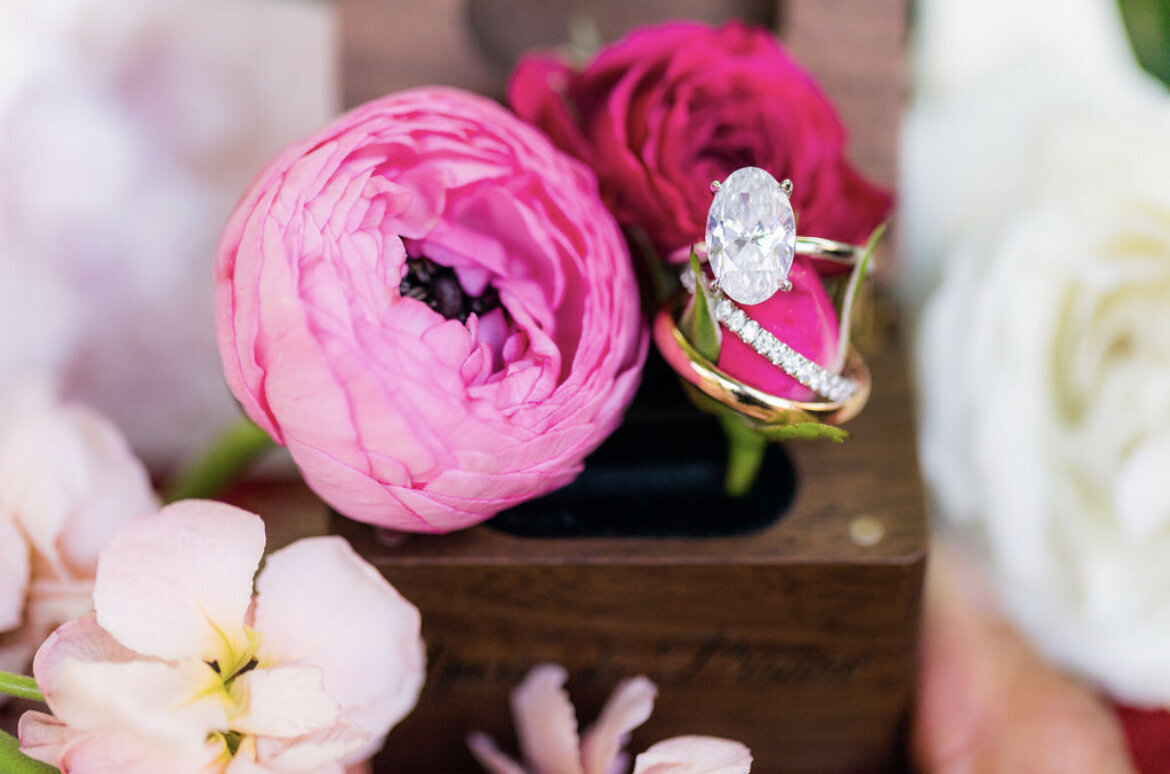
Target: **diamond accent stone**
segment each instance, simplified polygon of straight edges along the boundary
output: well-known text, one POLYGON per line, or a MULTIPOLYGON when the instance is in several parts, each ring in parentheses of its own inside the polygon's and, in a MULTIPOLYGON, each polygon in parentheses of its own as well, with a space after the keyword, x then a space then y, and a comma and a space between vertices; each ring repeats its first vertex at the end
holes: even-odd
POLYGON ((730 174, 716 192, 709 211, 706 229, 706 244, 709 262, 719 287, 733 300, 744 305, 757 304, 769 298, 783 286, 793 263, 796 234, 794 213, 787 194, 773 176, 759 167, 743 167, 730 174))

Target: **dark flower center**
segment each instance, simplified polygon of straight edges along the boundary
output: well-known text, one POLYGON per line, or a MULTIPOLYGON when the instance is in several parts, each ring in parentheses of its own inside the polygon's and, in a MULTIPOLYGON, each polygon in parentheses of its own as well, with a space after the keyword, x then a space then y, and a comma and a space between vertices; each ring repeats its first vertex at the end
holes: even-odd
POLYGON ((425 256, 406 260, 406 272, 401 281, 399 289, 401 296, 413 298, 423 302, 447 319, 456 319, 465 324, 471 313, 482 316, 501 306, 498 293, 494 287, 488 286, 482 294, 477 296, 469 295, 462 287, 454 270, 438 264, 425 256))

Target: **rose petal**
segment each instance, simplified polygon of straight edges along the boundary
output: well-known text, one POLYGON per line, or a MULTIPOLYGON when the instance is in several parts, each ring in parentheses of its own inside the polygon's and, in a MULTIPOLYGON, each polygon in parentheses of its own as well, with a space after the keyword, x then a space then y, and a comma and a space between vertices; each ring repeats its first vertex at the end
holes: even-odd
POLYGON ((749 749, 741 743, 720 738, 696 736, 682 736, 659 742, 635 758, 634 774, 749 774, 751 767, 752 757, 749 749))
POLYGON ((256 669, 242 674, 233 681, 231 692, 241 710, 231 719, 231 728, 244 733, 287 738, 297 737, 331 727, 340 720, 341 706, 324 690, 321 669, 314 666, 290 666, 256 669))
POLYGON ((655 684, 644 677, 637 677, 621 683, 607 702, 596 722, 583 734, 581 746, 582 768, 586 774, 610 774, 619 753, 624 746, 627 735, 650 717, 657 692, 655 684))
POLYGON ((518 740, 527 768, 539 774, 583 774, 575 712, 564 688, 567 678, 567 672, 560 666, 545 664, 533 668, 522 683, 513 691, 511 699, 518 740))
POLYGON ((321 669, 326 692, 341 704, 346 719, 381 739, 415 704, 424 679, 425 658, 418 611, 340 537, 323 537, 301 540, 270 555, 258 579, 254 624, 263 637, 260 653, 261 661, 275 663, 300 659, 321 669))
POLYGON ((238 508, 210 501, 184 501, 165 507, 156 514, 133 520, 108 543, 100 558, 94 592, 98 623, 124 645, 141 653, 167 659, 195 658, 230 661, 239 656, 247 645, 242 625, 252 597, 252 581, 265 544, 264 526, 259 517, 238 508))

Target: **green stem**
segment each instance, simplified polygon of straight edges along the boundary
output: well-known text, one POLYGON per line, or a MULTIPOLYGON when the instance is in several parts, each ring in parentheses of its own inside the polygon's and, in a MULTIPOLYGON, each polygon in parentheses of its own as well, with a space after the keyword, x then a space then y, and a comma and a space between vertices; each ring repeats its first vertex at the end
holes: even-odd
POLYGON ((14 737, 0 730, 0 771, 4 774, 59 774, 57 769, 28 757, 19 751, 19 741, 14 737))
POLYGON ((0 671, 0 694, 5 694, 20 698, 43 702, 45 700, 34 679, 31 677, 0 671))
POLYGON ((719 414, 728 442, 728 458, 724 484, 726 493, 733 497, 742 497, 750 491, 757 478, 765 456, 768 441, 764 436, 750 428, 737 416, 728 412, 719 414))
POLYGON ((266 432, 248 420, 242 420, 222 434, 208 449, 179 475, 166 493, 166 502, 194 498, 213 498, 219 495, 232 483, 243 474, 258 457, 272 446, 273 442, 266 432))

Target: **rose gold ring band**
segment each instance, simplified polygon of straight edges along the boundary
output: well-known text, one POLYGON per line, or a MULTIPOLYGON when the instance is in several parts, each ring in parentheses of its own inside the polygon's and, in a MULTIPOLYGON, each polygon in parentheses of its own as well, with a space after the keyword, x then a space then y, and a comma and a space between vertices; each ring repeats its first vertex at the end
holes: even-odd
POLYGON ((784 399, 747 385, 722 371, 696 351, 677 326, 671 305, 667 305, 656 314, 653 326, 653 336, 660 352, 670 365, 688 383, 712 399, 742 414, 765 424, 786 425, 813 421, 836 425, 841 424, 856 416, 868 401, 872 386, 870 371, 859 353, 852 346, 847 355, 843 374, 856 382, 858 388, 844 401, 807 402, 784 399))

